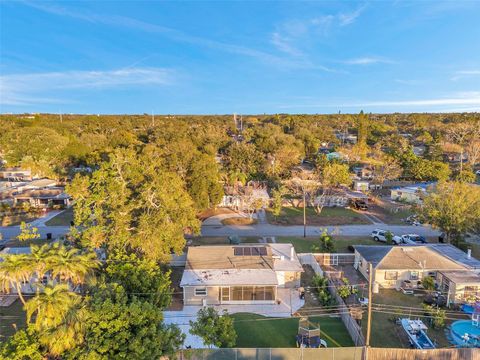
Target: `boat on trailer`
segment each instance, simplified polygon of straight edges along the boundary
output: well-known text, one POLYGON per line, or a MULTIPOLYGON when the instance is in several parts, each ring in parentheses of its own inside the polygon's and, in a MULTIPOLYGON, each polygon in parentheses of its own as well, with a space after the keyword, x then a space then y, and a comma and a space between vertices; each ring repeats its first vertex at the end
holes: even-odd
POLYGON ((410 342, 415 348, 420 349, 433 349, 436 347, 424 331, 428 329, 426 325, 419 319, 413 320, 406 318, 401 319, 401 324, 403 328, 407 334, 410 342))

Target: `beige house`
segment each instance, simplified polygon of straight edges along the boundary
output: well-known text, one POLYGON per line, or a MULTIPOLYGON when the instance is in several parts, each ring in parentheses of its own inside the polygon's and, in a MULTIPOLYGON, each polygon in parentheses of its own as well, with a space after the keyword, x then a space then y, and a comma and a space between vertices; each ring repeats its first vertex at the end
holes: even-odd
POLYGON ((433 277, 440 290, 448 293, 449 302, 462 302, 468 297, 480 297, 480 261, 450 244, 430 244, 428 245, 394 246, 355 246, 355 256, 354 267, 367 279, 369 278, 368 269, 371 262, 373 271, 374 289, 382 288, 413 289, 420 286, 422 278, 429 276, 433 277))
POLYGON ((303 270, 292 244, 242 244, 233 246, 229 245, 189 247, 187 253, 186 264, 180 285, 183 289, 183 295, 184 305, 252 304, 274 304, 277 300, 277 288, 294 288, 300 286, 300 275, 303 270))

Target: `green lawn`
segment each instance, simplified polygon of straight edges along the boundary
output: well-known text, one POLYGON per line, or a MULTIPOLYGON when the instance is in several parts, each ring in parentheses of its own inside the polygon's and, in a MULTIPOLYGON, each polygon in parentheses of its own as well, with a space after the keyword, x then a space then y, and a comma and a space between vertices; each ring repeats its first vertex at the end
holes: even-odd
MULTIPOLYGON (((320 246, 319 237, 277 237, 276 240, 279 243, 292 243, 297 253, 308 252, 312 252, 312 245, 320 246)), ((342 236, 333 236, 333 240, 335 245, 336 252, 342 253, 349 252, 348 247, 350 245, 377 245, 381 244, 367 237, 363 238, 342 236)))
POLYGON ((71 225, 71 221, 73 221, 73 208, 69 208, 64 211, 46 222, 47 227, 48 226, 69 226, 71 225))
MULTIPOLYGON (((372 316, 371 345, 374 347, 409 347, 406 335, 401 326, 396 324, 394 320, 396 318, 410 316, 408 309, 394 314, 390 314, 374 312, 372 316)), ((423 297, 419 297, 411 295, 406 295, 401 292, 394 290, 387 290, 383 289, 377 294, 373 294, 373 302, 377 304, 383 304, 418 308, 422 308, 423 297)), ((423 319, 428 327, 427 333, 431 340, 438 344, 438 347, 447 347, 451 345, 445 335, 445 328, 439 329, 432 329, 427 320, 423 319)), ((361 326, 366 334, 367 316, 366 312, 361 326)), ((411 318, 418 318, 418 315, 412 315, 411 318)), ((447 325, 451 323, 451 320, 446 320, 447 325)))
MULTIPOLYGON (((235 320, 234 324, 237 335, 237 340, 236 347, 242 348, 267 348, 296 347, 296 342, 295 338, 298 331, 298 318, 270 318, 259 315, 247 313, 232 314, 235 320)), ((353 346, 353 343, 349 335, 340 318, 332 317, 310 317, 309 320, 314 323, 319 323, 323 339, 326 340, 329 347, 348 346, 353 346)))
MULTIPOLYGON (((310 207, 306 208, 307 224, 310 225, 321 226, 334 225, 357 224, 370 224, 371 222, 362 215, 350 209, 339 207, 327 207, 323 208, 320 214, 317 214, 313 208, 310 207)), ((272 224, 285 225, 303 225, 303 208, 299 207, 284 207, 278 217, 275 217, 268 209, 266 213, 268 222, 272 224)))
POLYGON ((24 328, 26 324, 26 320, 25 313, 23 309, 23 305, 18 298, 13 304, 8 307, 0 307, 0 343, 4 341, 7 338, 11 336, 16 332, 15 328, 20 329, 24 328))

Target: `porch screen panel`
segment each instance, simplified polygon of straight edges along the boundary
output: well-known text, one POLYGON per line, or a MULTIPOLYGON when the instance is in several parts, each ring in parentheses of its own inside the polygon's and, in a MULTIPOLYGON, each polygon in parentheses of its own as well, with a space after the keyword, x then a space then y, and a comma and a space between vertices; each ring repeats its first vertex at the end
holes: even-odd
POLYGON ((275 287, 271 286, 267 286, 266 288, 265 286, 265 300, 274 300, 275 298, 275 287))
POLYGON ((254 300, 253 293, 254 295, 254 287, 252 286, 244 286, 243 289, 243 300, 246 301, 254 300))
POLYGON ((236 286, 238 287, 232 287, 231 290, 231 300, 238 301, 242 301, 243 299, 242 291, 242 287, 240 286, 236 286))

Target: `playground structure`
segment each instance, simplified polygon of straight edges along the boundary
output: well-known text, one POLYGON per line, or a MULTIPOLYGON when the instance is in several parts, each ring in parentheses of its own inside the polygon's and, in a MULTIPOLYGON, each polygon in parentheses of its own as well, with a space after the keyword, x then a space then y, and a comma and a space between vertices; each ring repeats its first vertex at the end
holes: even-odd
POLYGON ((296 336, 297 347, 317 348, 322 347, 327 347, 327 344, 325 340, 321 339, 320 334, 320 326, 313 323, 308 320, 308 317, 301 317, 299 321, 299 325, 297 337, 296 336))

